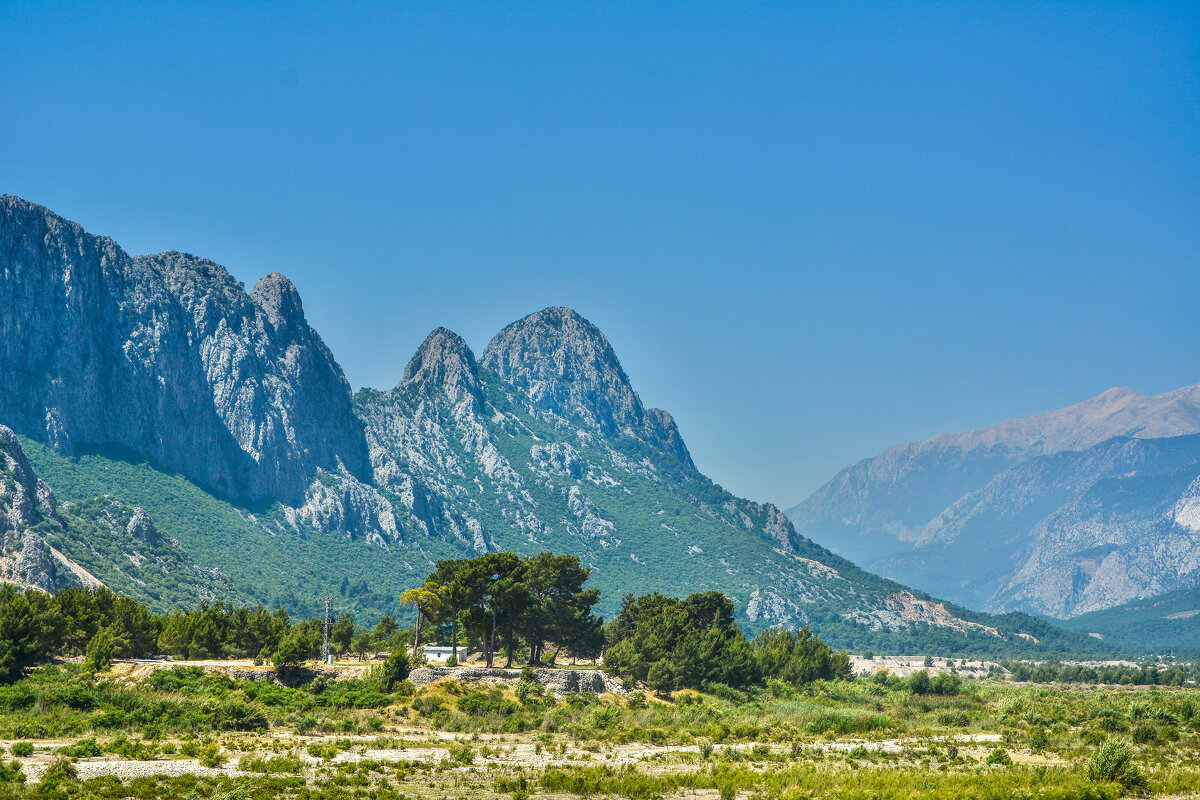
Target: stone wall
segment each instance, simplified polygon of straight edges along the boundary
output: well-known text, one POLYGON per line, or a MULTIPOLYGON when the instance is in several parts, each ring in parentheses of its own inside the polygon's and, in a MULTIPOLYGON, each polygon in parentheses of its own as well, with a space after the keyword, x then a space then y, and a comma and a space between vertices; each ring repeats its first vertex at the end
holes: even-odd
MULTIPOLYGON (((559 696, 570 693, 583 692, 598 694, 606 692, 625 694, 619 682, 613 679, 601 670, 593 669, 578 670, 566 669, 538 668, 534 670, 535 679, 550 692, 559 696)), ((452 667, 429 666, 414 669, 409 678, 414 685, 421 686, 443 679, 453 679, 468 683, 477 682, 508 685, 515 688, 520 678, 521 670, 479 667, 452 667)))

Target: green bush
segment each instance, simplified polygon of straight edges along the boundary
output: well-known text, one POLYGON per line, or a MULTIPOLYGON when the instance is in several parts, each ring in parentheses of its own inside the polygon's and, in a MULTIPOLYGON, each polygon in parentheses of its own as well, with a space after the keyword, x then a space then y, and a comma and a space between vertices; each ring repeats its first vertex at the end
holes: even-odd
POLYGON ((224 765, 227 760, 227 756, 222 751, 220 746, 215 743, 211 743, 201 748, 198 753, 198 760, 201 766, 212 768, 218 768, 224 765))
POLYGON ((247 772, 253 772, 267 774, 298 774, 302 772, 304 767, 304 762, 297 756, 288 754, 267 758, 244 756, 238 761, 238 769, 247 772))
POLYGON ((926 670, 919 670, 911 675, 908 679, 907 683, 908 689, 914 694, 919 695, 930 694, 932 687, 932 683, 926 670))
POLYGON ((448 757, 453 762, 466 766, 472 764, 475 759, 475 753, 471 746, 466 744, 453 745, 449 748, 448 757))
POLYGON ((1131 736, 1132 741, 1137 744, 1149 744, 1156 743, 1159 739, 1158 731, 1156 727, 1147 723, 1143 723, 1135 726, 1132 731, 1131 736))
POLYGON ((1039 727, 1032 730, 1030 734, 1030 748, 1036 751, 1044 750, 1049 746, 1049 736, 1047 732, 1044 728, 1039 727))
POLYGON ((544 689, 538 681, 532 668, 527 666, 522 670, 516 691, 517 698, 522 704, 528 707, 535 707, 540 705, 545 697, 544 689))
POLYGON ((24 741, 14 742, 11 749, 13 756, 26 757, 32 756, 34 752, 34 745, 30 742, 24 741))
POLYGON ((502 692, 498 689, 494 689, 486 693, 478 691, 471 692, 456 701, 458 709, 469 716, 476 717, 486 717, 490 716, 505 717, 521 712, 520 706, 503 698, 502 692))
POLYGON ((1098 782, 1118 783, 1127 791, 1143 791, 1148 788, 1148 783, 1133 761, 1133 754, 1127 745, 1119 741, 1111 740, 1104 743, 1088 762, 1086 770, 1089 779, 1098 782))
POLYGON ((94 738, 85 738, 77 742, 73 745, 61 748, 58 752, 73 758, 90 758, 102 755, 102 751, 94 738))
POLYGON ((48 766, 41 779, 40 785, 47 788, 56 787, 64 781, 78 778, 78 772, 71 758, 60 755, 48 766))
POLYGON ((1008 766, 1012 764, 1012 760, 1007 751, 1003 748, 996 748, 987 756, 986 763, 992 765, 1008 766))
POLYGON ((391 653, 384 662, 372 670, 372 675, 382 691, 389 693, 399 684, 407 680, 411 671, 411 663, 407 652, 401 648, 391 653))
POLYGON ((13 783, 24 783, 26 778, 23 772, 21 764, 15 760, 7 763, 0 757, 0 784, 13 783))

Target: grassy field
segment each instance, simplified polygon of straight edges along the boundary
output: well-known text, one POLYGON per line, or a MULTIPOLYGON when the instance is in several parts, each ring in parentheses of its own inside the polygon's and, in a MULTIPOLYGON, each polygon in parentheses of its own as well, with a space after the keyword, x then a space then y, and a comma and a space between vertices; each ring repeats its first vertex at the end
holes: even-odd
POLYGON ((417 688, 407 681, 387 695, 367 678, 318 679, 296 687, 233 678, 194 667, 92 676, 73 664, 45 666, 13 685, 0 688, 0 742, 4 750, 0 797, 123 798, 295 798, 568 798, 602 796, 626 798, 868 798, 1200 796, 1200 694, 1193 688, 1034 685, 969 679, 948 694, 916 694, 907 681, 883 678, 817 683, 799 688, 777 685, 747 694, 717 687, 715 693, 679 692, 668 698, 645 694, 551 697, 535 689, 444 681, 417 688))

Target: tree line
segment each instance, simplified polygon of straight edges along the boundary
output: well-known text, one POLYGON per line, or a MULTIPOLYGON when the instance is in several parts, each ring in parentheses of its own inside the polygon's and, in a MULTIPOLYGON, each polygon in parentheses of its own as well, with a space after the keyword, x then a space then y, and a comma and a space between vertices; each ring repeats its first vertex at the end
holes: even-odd
POLYGON ((1200 666, 1194 663, 1156 664, 1141 666, 1132 666, 1125 664, 1113 664, 1094 666, 1047 661, 1036 663, 1009 660, 1000 662, 1011 674, 1011 679, 1016 682, 1105 684, 1114 685, 1149 685, 1182 686, 1200 681, 1200 666))
MULTIPOLYGON (((437 628, 436 638, 450 641, 457 660, 459 644, 478 649, 489 667, 502 655, 507 668, 519 657, 528 664, 552 664, 564 653, 576 658, 605 658, 607 671, 629 682, 644 682, 656 691, 719 686, 742 688, 774 679, 794 684, 850 676, 848 655, 836 652, 808 630, 771 629, 748 641, 734 619, 733 602, 720 592, 700 593, 681 599, 661 595, 625 596, 619 615, 608 625, 593 612, 600 593, 585 586, 590 574, 577 557, 544 553, 528 557, 498 552, 474 558, 440 561, 421 585, 402 594, 398 600, 417 609, 413 628, 403 628, 392 615, 384 616, 371 628, 359 628, 349 613, 333 619, 329 638, 334 654, 404 653, 410 644, 419 660, 422 629, 437 628)), ((0 681, 15 681, 31 667, 54 656, 85 655, 87 664, 99 671, 116 657, 140 657, 163 654, 187 659, 252 658, 286 672, 321 652, 325 619, 291 620, 285 611, 208 602, 191 609, 153 614, 144 604, 101 587, 96 589, 69 588, 52 595, 0 586, 0 681)), ((407 674, 407 656, 389 668, 394 675, 407 674)))

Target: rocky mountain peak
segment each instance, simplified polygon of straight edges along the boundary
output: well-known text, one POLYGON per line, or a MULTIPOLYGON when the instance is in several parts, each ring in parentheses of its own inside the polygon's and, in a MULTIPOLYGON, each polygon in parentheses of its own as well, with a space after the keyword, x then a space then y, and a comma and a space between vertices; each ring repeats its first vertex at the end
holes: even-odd
POLYGON ((568 307, 552 307, 532 314, 507 326, 494 337, 483 353, 482 364, 521 392, 536 407, 609 434, 642 427, 643 408, 608 340, 596 326, 568 307))
POLYGON ((265 313, 272 324, 277 328, 291 326, 304 322, 304 312, 299 293, 293 283, 279 272, 273 272, 259 279, 251 293, 251 299, 265 313))
POLYGON ((224 268, 210 260, 175 251, 132 258, 110 240, 92 235, 44 208, 12 197, 0 201, 0 376, 0 421, 69 455, 76 446, 118 444, 229 499, 298 501, 319 469, 335 471, 343 465, 356 476, 370 476, 367 448, 344 375, 320 337, 304 322, 302 301, 291 282, 275 272, 261 279, 251 295, 224 268))
POLYGON ((477 365, 473 354, 466 342, 458 334, 440 326, 429 334, 406 366, 400 386, 404 389, 439 390, 445 391, 455 402, 466 393, 481 400, 477 365))

